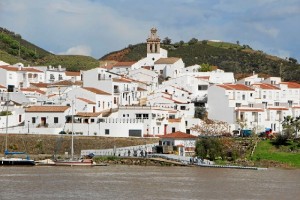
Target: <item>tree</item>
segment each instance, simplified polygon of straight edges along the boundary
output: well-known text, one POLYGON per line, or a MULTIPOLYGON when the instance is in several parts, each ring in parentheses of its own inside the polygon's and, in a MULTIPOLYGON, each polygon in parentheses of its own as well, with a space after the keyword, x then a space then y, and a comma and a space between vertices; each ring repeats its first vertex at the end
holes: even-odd
POLYGON ((286 116, 283 121, 282 124, 283 129, 283 133, 287 138, 288 139, 297 136, 297 134, 300 129, 300 116, 293 118, 295 117, 290 116, 286 116))
POLYGON ((202 119, 202 120, 206 118, 207 116, 207 112, 205 107, 195 107, 195 112, 194 117, 197 118, 202 119))
POLYGON ((196 144, 195 152, 196 156, 203 158, 209 158, 210 160, 214 160, 218 157, 223 157, 223 148, 221 143, 219 139, 218 138, 208 137, 206 138, 202 138, 197 141, 196 144))
POLYGON ((236 41, 237 45, 240 45, 240 42, 238 40, 236 41))
POLYGON ((201 64, 201 67, 199 68, 199 72, 205 72, 212 71, 212 66, 206 63, 201 64))
POLYGON ((171 39, 167 37, 165 37, 162 42, 164 45, 170 45, 171 43, 171 39))
POLYGON ((193 38, 187 43, 190 45, 196 44, 198 41, 198 39, 194 38, 193 38))
POLYGON ((221 121, 207 119, 203 119, 205 120, 202 120, 200 125, 196 125, 190 129, 192 130, 199 133, 200 135, 207 136, 217 136, 226 135, 229 133, 228 130, 228 123, 221 121))
POLYGON ((179 42, 180 46, 183 46, 184 45, 184 41, 182 40, 179 42))
POLYGON ((290 56, 288 60, 290 60, 288 61, 294 64, 297 64, 298 60, 297 62, 297 59, 291 57, 290 56))
POLYGON ((206 45, 208 42, 208 40, 204 40, 203 39, 202 44, 206 45))

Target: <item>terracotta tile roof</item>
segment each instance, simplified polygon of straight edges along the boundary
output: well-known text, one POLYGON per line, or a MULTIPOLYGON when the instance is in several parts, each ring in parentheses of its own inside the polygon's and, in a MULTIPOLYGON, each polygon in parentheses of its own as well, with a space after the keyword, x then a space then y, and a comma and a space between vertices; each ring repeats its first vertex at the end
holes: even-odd
POLYGON ((173 101, 174 103, 183 104, 185 102, 181 102, 170 98, 164 97, 163 98, 173 101))
POLYGON ((141 68, 149 70, 151 69, 151 66, 142 66, 141 68))
POLYGON ((68 76, 80 76, 80 72, 66 71, 65 70, 65 75, 68 76))
POLYGON ((227 90, 245 90, 251 91, 255 90, 253 89, 252 88, 242 84, 218 84, 220 85, 216 85, 223 88, 227 90))
POLYGON ((20 71, 33 72, 37 72, 41 73, 44 72, 31 67, 21 67, 21 68, 13 66, 0 66, 0 68, 4 69, 8 71, 20 71))
POLYGON ((256 86, 262 89, 275 90, 279 90, 281 89, 271 84, 263 83, 255 83, 251 85, 255 87, 256 86))
POLYGON ((268 110, 290 110, 288 108, 284 107, 269 107, 268 110))
POLYGON ((130 83, 133 81, 128 80, 130 79, 120 78, 113 78, 113 82, 121 82, 130 83))
POLYGON ((264 112, 264 109, 258 108, 237 108, 236 111, 249 112, 264 112))
POLYGON ((98 89, 90 87, 84 87, 82 88, 93 93, 101 95, 112 95, 108 93, 98 89))
POLYGON ((209 80, 210 76, 198 76, 194 78, 202 79, 209 80))
POLYGON ((34 92, 39 93, 44 95, 45 94, 47 93, 43 91, 38 89, 32 88, 21 88, 21 91, 24 92, 34 92))
POLYGON ((117 67, 129 67, 136 63, 135 61, 131 61, 129 62, 118 62, 112 66, 114 67, 112 68, 117 67))
POLYGON ((300 106, 294 106, 291 108, 296 109, 300 109, 300 106))
POLYGON ((96 103, 90 100, 83 98, 78 97, 77 99, 78 99, 85 102, 89 104, 96 104, 96 103))
POLYGON ((112 69, 114 65, 110 64, 108 65, 98 67, 100 68, 107 69, 107 70, 111 70, 112 69))
POLYGON ((147 90, 140 87, 139 88, 138 86, 137 91, 147 91, 147 90))
POLYGON ((26 107, 25 112, 64 112, 71 107, 67 106, 32 106, 27 108, 26 107))
POLYGON ((76 114, 77 116, 86 117, 97 117, 102 113, 100 112, 77 112, 76 114))
POLYGON ((171 123, 176 123, 181 122, 181 118, 177 118, 175 119, 168 119, 168 122, 171 123))
POLYGON ((198 137, 193 135, 192 135, 184 133, 184 132, 177 131, 177 132, 172 133, 165 135, 160 136, 160 138, 164 138, 177 139, 195 139, 198 137))
POLYGON ((0 84, 0 88, 6 88, 6 87, 0 84))
POLYGON ((78 86, 82 85, 82 81, 76 81, 74 82, 70 80, 64 80, 60 81, 50 84, 52 86, 67 86, 78 85, 78 86))
POLYGON ((35 87, 42 88, 46 88, 51 84, 47 83, 40 82, 38 83, 30 83, 30 85, 35 87))
POLYGON ((281 84, 285 84, 289 87, 287 88, 294 88, 292 89, 299 88, 300 90, 300 84, 295 82, 281 82, 281 84))
POLYGON ((48 99, 49 98, 56 96, 58 94, 52 94, 48 95, 48 99))
POLYGON ((170 57, 168 58, 161 58, 154 62, 154 64, 173 64, 179 60, 180 60, 180 58, 174 57, 170 57))

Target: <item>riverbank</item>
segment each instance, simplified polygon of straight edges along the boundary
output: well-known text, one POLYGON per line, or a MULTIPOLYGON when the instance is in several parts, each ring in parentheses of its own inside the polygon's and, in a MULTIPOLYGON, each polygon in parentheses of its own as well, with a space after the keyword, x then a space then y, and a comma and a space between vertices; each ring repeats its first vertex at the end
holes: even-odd
MULTIPOLYGON (((20 134, 8 134, 8 149, 11 151, 18 151, 25 152, 33 158, 43 157, 55 155, 61 156, 65 156, 65 152, 71 153, 71 135, 42 135, 20 134)), ((79 156, 82 149, 105 149, 140 145, 158 143, 159 139, 157 138, 115 138, 111 137, 89 136, 74 136, 74 154, 79 156)), ((0 134, 0 153, 3 154, 5 147, 5 134, 0 134)))

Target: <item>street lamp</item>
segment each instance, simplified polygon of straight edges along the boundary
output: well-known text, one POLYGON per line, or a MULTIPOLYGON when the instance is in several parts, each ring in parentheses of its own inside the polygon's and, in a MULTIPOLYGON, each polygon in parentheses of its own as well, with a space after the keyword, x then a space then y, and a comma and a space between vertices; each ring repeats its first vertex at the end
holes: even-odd
POLYGON ((29 133, 29 123, 30 121, 28 119, 28 135, 29 133))

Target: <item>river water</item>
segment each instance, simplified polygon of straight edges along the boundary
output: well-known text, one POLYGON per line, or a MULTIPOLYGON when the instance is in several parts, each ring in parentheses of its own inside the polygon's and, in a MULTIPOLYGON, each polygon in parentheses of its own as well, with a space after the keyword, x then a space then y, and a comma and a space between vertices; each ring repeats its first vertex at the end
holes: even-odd
POLYGON ((147 199, 166 200, 170 199, 174 200, 185 199, 232 199, 300 199, 300 170, 289 170, 279 169, 257 170, 221 169, 194 167, 176 167, 128 166, 118 165, 116 166, 86 167, 52 167, 46 166, 24 167, 0 167, 0 200, 6 200, 11 199, 34 200, 39 199, 43 200, 72 199, 81 200, 88 199, 107 199, 111 200, 124 199, 147 199))

